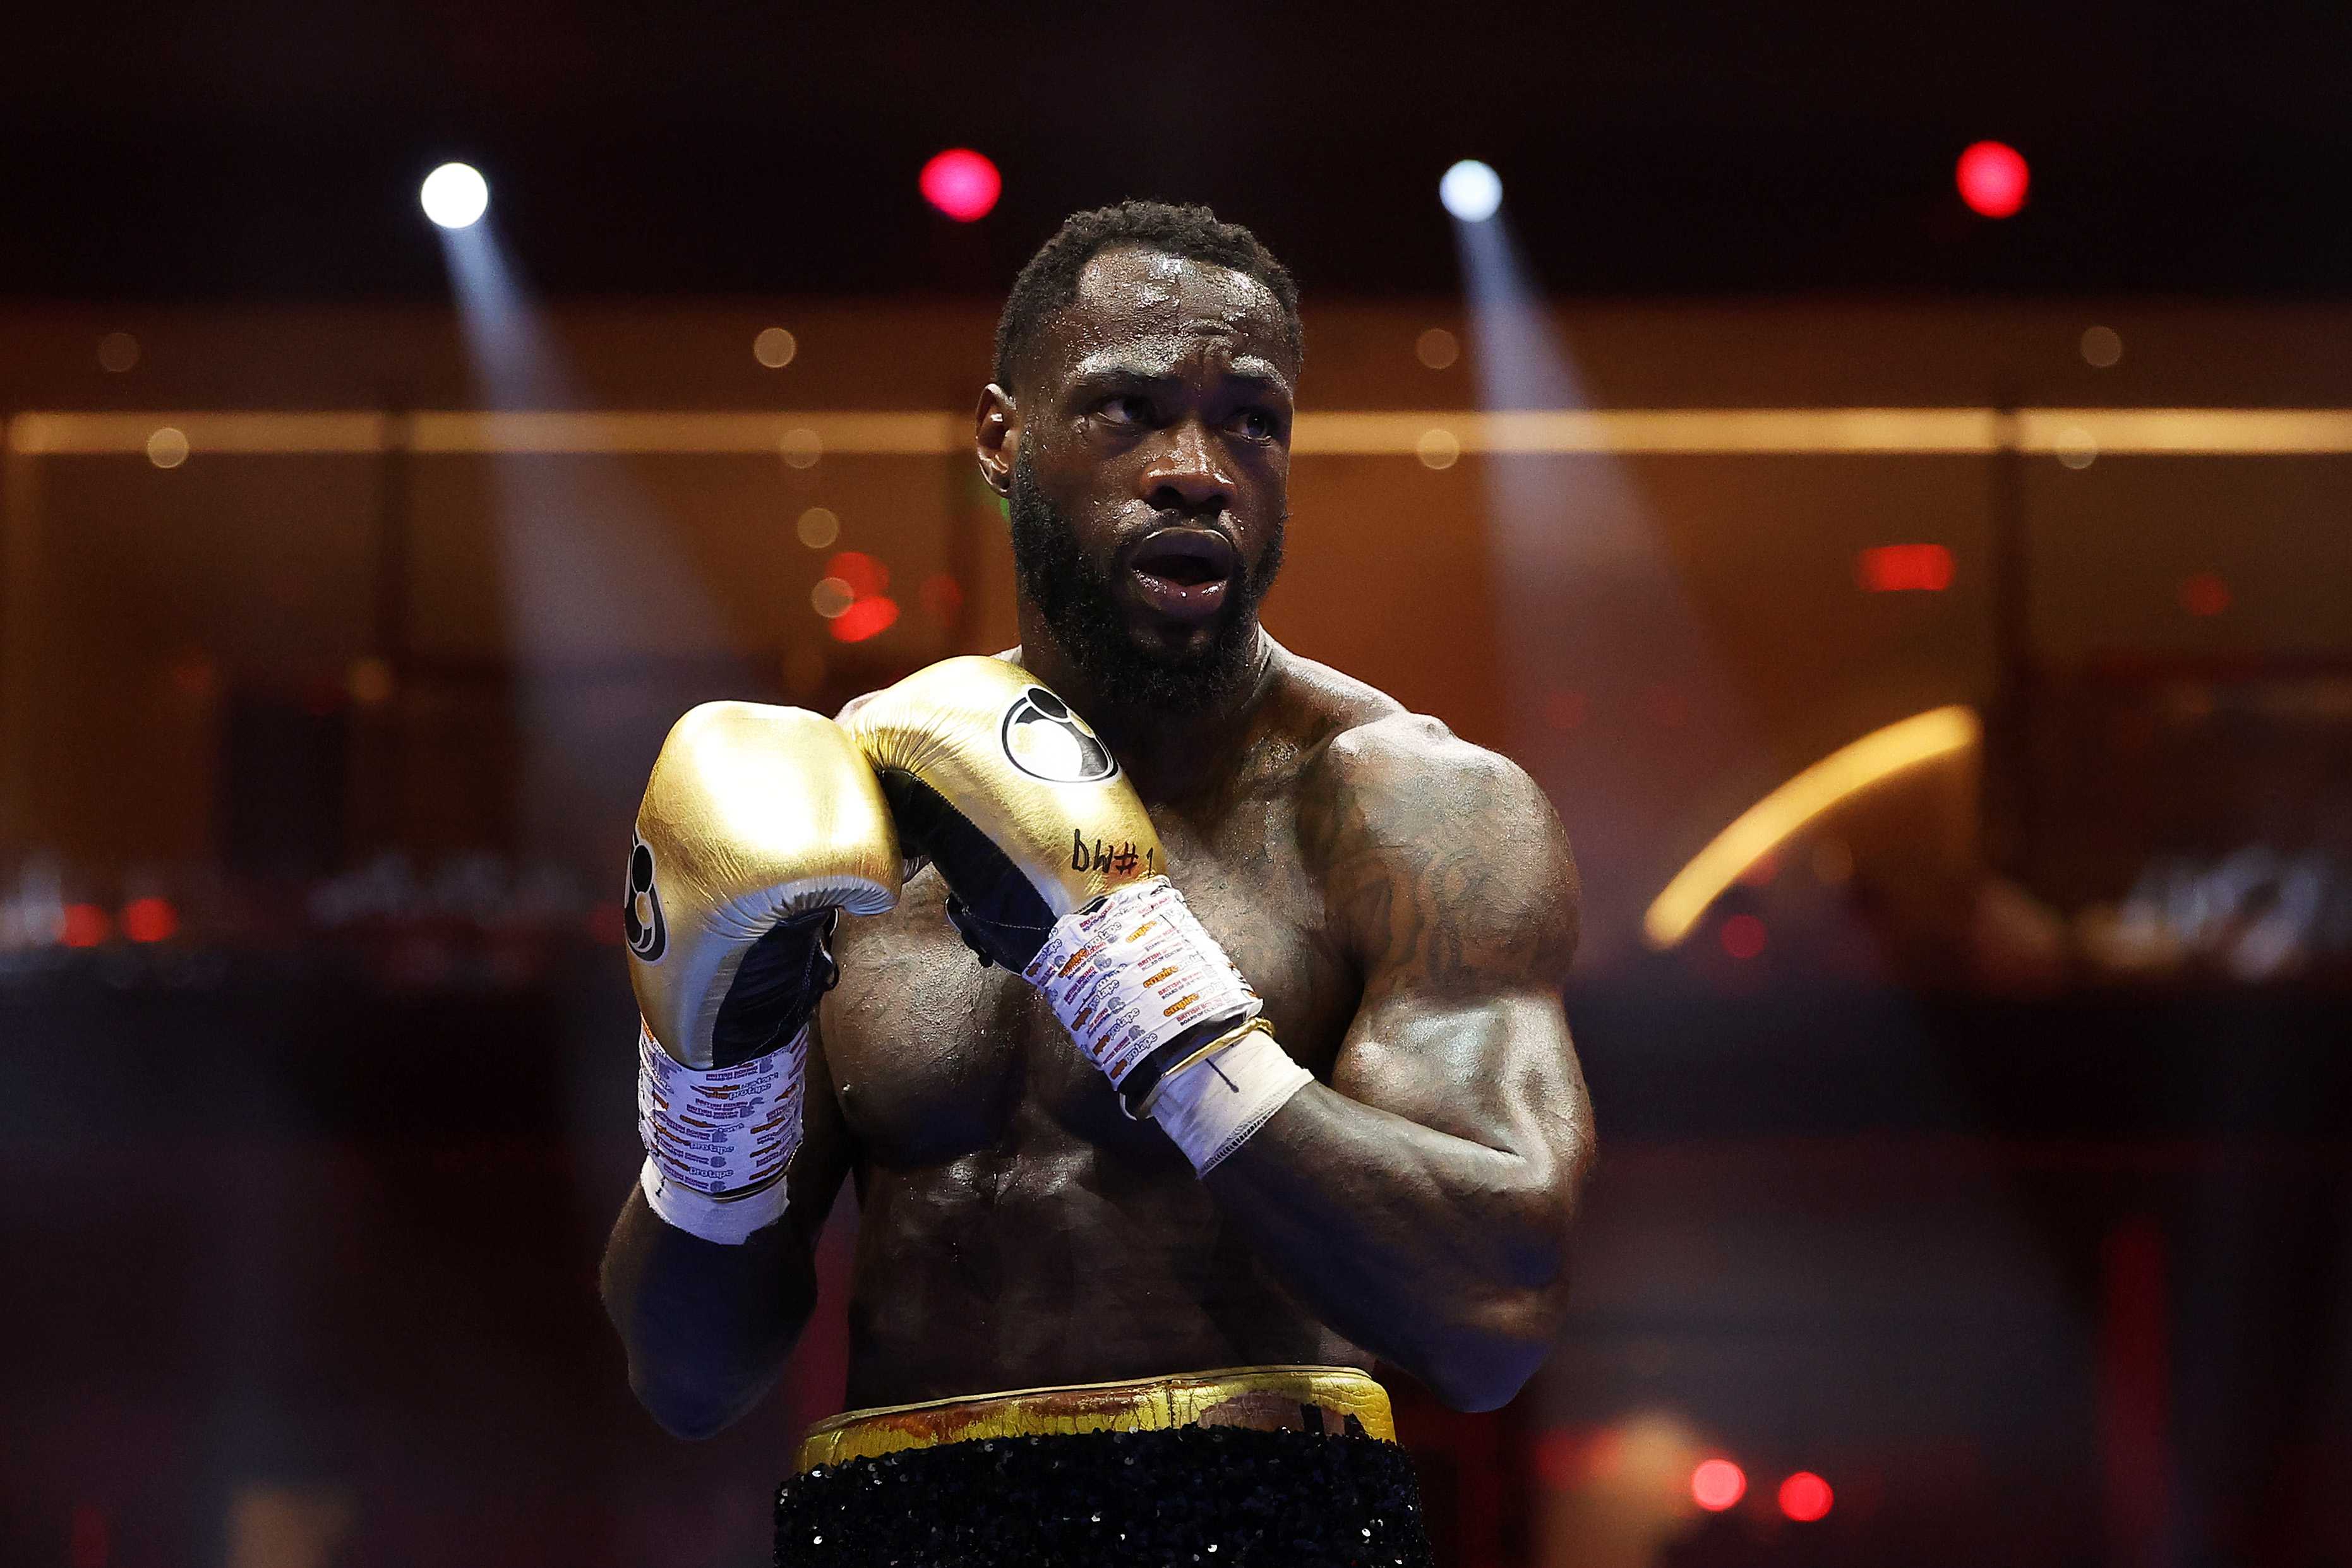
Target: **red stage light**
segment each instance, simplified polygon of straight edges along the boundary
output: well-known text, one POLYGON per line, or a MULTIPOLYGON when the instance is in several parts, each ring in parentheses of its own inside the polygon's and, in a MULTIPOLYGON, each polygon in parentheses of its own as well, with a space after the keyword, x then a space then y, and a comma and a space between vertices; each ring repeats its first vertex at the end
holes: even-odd
POLYGON ((65 907, 60 937, 65 946, 77 948, 94 947, 107 940, 111 934, 111 923, 105 910, 95 904, 79 903, 65 907))
POLYGON ((1857 583, 1868 591, 1940 591, 1949 587, 1954 578, 1954 561, 1948 548, 1939 544, 1902 544, 1867 548, 1859 553, 1856 562, 1857 583))
POLYGON ((124 934, 134 943, 155 943, 169 940, 179 930, 179 919, 175 909, 166 898, 148 896, 132 900, 122 909, 121 924, 124 934))
POLYGON ((861 599, 882 593, 888 586, 887 567, 875 558, 863 552, 852 550, 836 553, 827 561, 826 575, 838 579, 849 588, 854 598, 861 599))
POLYGON ((1956 182, 1962 199, 1974 212, 1990 218, 2005 218, 2015 214, 2025 203, 2031 174, 2025 159, 2015 149, 1996 141, 1982 141, 1969 146, 1960 156, 1956 166, 1956 182))
POLYGON ((852 643, 864 641, 877 635, 893 624, 899 616, 898 605, 888 597, 861 598, 828 623, 832 634, 836 640, 852 643))
POLYGON ((1726 919, 1720 931, 1719 938, 1726 952, 1735 959, 1747 960, 1760 955, 1768 942, 1768 930, 1763 922, 1754 915, 1739 914, 1726 919))
POLYGON ((1798 1471, 1785 1479, 1778 1490, 1778 1500, 1782 1512, 1793 1521, 1809 1522, 1822 1519, 1830 1511, 1833 1499, 1832 1489, 1821 1477, 1807 1471, 1798 1471))
POLYGON ((2189 613, 2200 617, 2217 616, 2229 609, 2233 598, 2226 580, 2216 572, 2201 572, 2184 580, 2179 588, 2179 602, 2189 613))
POLYGON ((919 178, 921 193, 935 208, 958 222, 971 223, 983 217, 994 207, 1002 190, 1001 175, 992 162, 982 154, 967 149, 952 149, 938 154, 925 164, 919 178))
POLYGON ((1736 1504, 1745 1493, 1748 1479, 1739 1467, 1728 1459, 1717 1458, 1703 1461, 1693 1469, 1690 1483, 1692 1500, 1703 1510, 1718 1512, 1727 1510, 1736 1504))

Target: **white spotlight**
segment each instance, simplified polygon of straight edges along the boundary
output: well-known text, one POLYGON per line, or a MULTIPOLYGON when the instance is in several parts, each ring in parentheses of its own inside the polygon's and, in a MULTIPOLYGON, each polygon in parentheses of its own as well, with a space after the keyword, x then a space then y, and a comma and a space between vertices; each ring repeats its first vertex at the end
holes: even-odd
POLYGON ((1455 219, 1476 224, 1493 217, 1502 201, 1502 183, 1497 173, 1485 162, 1467 159, 1451 165, 1441 179, 1439 194, 1443 205, 1455 219))
POLYGON ((488 208, 488 190, 484 177, 473 167, 458 162, 437 166, 424 181, 420 193, 420 201, 429 220, 446 229, 462 229, 478 221, 488 208))

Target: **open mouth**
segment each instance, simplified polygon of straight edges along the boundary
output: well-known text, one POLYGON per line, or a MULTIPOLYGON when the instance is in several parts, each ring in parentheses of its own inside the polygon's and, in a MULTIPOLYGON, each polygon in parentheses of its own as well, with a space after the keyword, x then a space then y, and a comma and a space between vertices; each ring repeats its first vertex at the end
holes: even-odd
POLYGON ((1130 572, 1140 598, 1152 609, 1173 619, 1191 621, 1207 619, 1221 608, 1230 582, 1239 570, 1239 557, 1225 536, 1207 528, 1179 528, 1160 530, 1144 540, 1130 559, 1130 572))

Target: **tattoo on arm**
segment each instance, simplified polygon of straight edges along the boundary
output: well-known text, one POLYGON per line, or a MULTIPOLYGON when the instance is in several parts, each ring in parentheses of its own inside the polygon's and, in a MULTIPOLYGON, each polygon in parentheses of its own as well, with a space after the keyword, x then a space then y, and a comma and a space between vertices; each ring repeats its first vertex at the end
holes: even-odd
MULTIPOLYGON (((1322 868, 1327 906, 1365 964, 1367 989, 1401 988, 1439 994, 1513 982, 1557 986, 1576 944, 1578 888, 1569 845, 1548 802, 1523 771, 1501 758, 1454 739, 1427 720, 1415 727, 1360 744, 1330 762, 1337 777, 1313 798, 1302 822, 1307 853, 1322 868)), ((1367 729, 1402 728, 1402 721, 1389 720, 1367 729)))

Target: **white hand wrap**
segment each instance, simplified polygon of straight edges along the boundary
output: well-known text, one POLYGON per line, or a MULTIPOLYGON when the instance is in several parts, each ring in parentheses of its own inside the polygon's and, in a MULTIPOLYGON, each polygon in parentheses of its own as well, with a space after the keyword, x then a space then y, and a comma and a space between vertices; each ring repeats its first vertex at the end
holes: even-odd
POLYGON ((1145 1106, 1202 1176, 1238 1147, 1313 1077, 1289 1059, 1262 1023, 1246 1029, 1263 1010, 1263 1002, 1218 944, 1200 925, 1170 881, 1163 876, 1119 888, 1089 910, 1076 912, 1058 922, 1024 976, 1041 989, 1078 1047, 1118 1087, 1136 1065, 1191 1027, 1208 1019, 1230 1019, 1230 1043, 1192 1061, 1153 1086, 1145 1106))
POLYGON ((1155 1087, 1149 1102, 1149 1113, 1185 1154, 1202 1176, 1260 1129, 1290 1098, 1313 1081, 1311 1074, 1294 1061, 1262 1024, 1216 1052, 1187 1064, 1155 1087))
POLYGON ((639 1178, 649 1205, 664 1221, 712 1242, 736 1246, 784 1214, 787 1197, 783 1174, 803 1136, 802 1095, 809 1032, 805 1025, 785 1047, 734 1067, 704 1071, 687 1068, 671 1058, 641 1025, 638 1091, 639 1131, 647 1155, 639 1178))
POLYGON ((1233 1028, 1258 1015, 1264 1004, 1164 875, 1119 887, 1089 908, 1061 917, 1023 975, 1045 993, 1055 1012, 1082 1051, 1118 1086, 1139 1061, 1196 1023, 1225 1017, 1233 1028))

